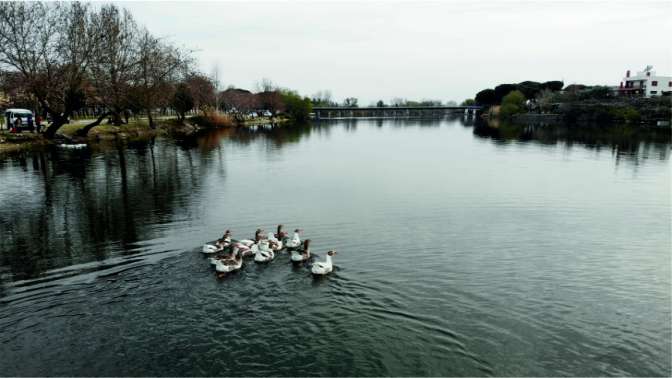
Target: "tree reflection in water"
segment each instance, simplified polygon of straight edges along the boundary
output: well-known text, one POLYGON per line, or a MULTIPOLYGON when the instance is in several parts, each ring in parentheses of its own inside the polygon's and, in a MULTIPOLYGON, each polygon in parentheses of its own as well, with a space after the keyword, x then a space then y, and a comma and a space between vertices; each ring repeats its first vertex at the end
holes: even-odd
MULTIPOLYGON (((14 281, 38 277, 48 270, 87 262, 104 260, 112 256, 133 255, 144 251, 143 242, 161 237, 162 225, 197 218, 204 184, 202 179, 210 172, 226 179, 226 149, 232 146, 245 147, 254 144, 266 149, 266 156, 272 160, 278 151, 313 135, 327 135, 339 126, 351 133, 361 126, 383 127, 381 120, 351 120, 320 121, 311 125, 267 125, 255 127, 217 130, 177 143, 167 139, 121 145, 95 146, 91 149, 63 151, 56 148, 41 152, 25 152, 12 155, 0 161, 0 174, 3 186, 0 198, 0 264, 3 268, 0 279, 14 281)), ((492 128, 477 118, 457 116, 449 117, 449 122, 439 119, 385 120, 383 125, 391 127, 473 127, 473 135, 479 139, 490 140, 499 147, 516 143, 548 145, 561 145, 569 149, 575 146, 595 150, 609 149, 618 162, 624 160, 638 165, 647 159, 668 160, 670 150, 670 130, 646 130, 628 126, 605 128, 546 126, 529 126, 502 124, 492 128)))
POLYGON ((190 151, 181 150, 176 144, 151 142, 90 150, 32 152, 10 157, 0 169, 9 177, 14 169, 26 170, 28 165, 32 166, 32 175, 14 175, 25 180, 10 188, 20 188, 22 192, 10 194, 0 205, 0 232, 3 236, 0 240, 2 265, 9 268, 14 280, 33 278, 46 270, 106 258, 112 253, 131 254, 139 250, 136 243, 152 237, 152 228, 146 226, 163 223, 179 214, 191 211, 189 198, 199 193, 200 185, 197 174, 186 179, 181 173, 195 170, 190 151))
POLYGON ((473 134, 479 138, 490 139, 497 145, 505 145, 515 142, 532 143, 551 146, 560 144, 569 149, 576 145, 585 148, 598 151, 605 149, 609 149, 615 157, 617 165, 621 160, 637 164, 646 159, 668 160, 671 140, 670 129, 645 128, 631 125, 601 126, 545 125, 526 125, 507 123, 488 123, 482 120, 478 120, 474 123, 473 134))

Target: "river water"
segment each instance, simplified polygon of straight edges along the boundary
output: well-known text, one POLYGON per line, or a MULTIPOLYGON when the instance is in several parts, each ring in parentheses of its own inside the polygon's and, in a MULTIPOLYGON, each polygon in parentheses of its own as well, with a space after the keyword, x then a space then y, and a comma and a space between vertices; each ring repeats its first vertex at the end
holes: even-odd
POLYGON ((489 128, 461 119, 436 120, 339 120, 310 126, 214 132, 191 141, 157 141, 79 150, 52 150, 5 156, 0 162, 0 375, 131 375, 530 376, 667 376, 671 375, 670 133, 641 134, 625 128, 602 130, 512 126, 489 128), (306 268, 293 268, 285 254, 264 267, 248 260, 240 272, 218 280, 199 249, 229 227, 236 238, 251 237, 257 226, 272 231, 278 223, 303 229, 321 260, 328 249, 337 249, 335 273, 315 281, 306 268))

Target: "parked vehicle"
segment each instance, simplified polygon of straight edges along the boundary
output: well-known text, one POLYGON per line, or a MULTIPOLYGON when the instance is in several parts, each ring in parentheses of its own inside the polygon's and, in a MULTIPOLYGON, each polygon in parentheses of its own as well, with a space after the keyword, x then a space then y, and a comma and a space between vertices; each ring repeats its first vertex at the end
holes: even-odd
POLYGON ((10 108, 5 111, 6 128, 10 130, 16 125, 18 119, 20 119, 20 125, 17 130, 18 132, 26 130, 30 131, 34 131, 34 116, 33 112, 27 109, 14 108, 10 108))

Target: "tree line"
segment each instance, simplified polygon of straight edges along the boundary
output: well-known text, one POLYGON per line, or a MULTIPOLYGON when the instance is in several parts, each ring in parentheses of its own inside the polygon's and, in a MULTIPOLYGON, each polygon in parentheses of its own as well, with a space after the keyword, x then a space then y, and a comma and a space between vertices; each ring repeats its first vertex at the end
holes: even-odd
POLYGON ((95 109, 97 119, 78 131, 79 135, 85 135, 107 118, 115 125, 127 124, 129 115, 146 114, 151 128, 156 126, 151 113, 158 109, 174 109, 181 121, 192 108, 207 114, 222 105, 240 112, 262 108, 286 112, 295 119, 306 119, 311 110, 311 101, 290 90, 277 88, 267 79, 261 82, 262 92, 251 96, 245 95, 243 90, 218 92, 215 81, 194 69, 195 62, 191 51, 154 35, 146 28, 137 23, 129 11, 112 4, 98 6, 77 2, 1 2, 0 10, 0 89, 36 103, 36 109, 50 121, 43 135, 52 139, 60 127, 69 122, 71 117, 83 109, 95 109))
POLYGON ((102 5, 97 10, 88 4, 76 2, 64 3, 30 2, 2 2, 0 7, 0 69, 3 73, 3 85, 11 87, 35 99, 41 112, 45 113, 51 121, 45 132, 46 137, 51 138, 61 126, 67 123, 74 112, 87 106, 104 109, 96 121, 79 131, 84 135, 108 116, 116 126, 122 124, 125 113, 145 111, 153 128, 152 109, 170 104, 178 83, 188 81, 197 84, 200 76, 191 70, 192 58, 190 52, 153 35, 144 27, 138 25, 128 11, 111 4, 102 5))
POLYGON ((527 99, 534 99, 546 92, 558 92, 564 87, 564 83, 561 81, 548 81, 543 83, 532 81, 524 81, 517 84, 501 84, 495 87, 494 89, 490 88, 479 91, 476 95, 474 99, 475 104, 483 106, 487 106, 500 105, 502 102, 505 96, 514 91, 518 91, 527 99))
POLYGON ((600 85, 593 86, 578 84, 565 85, 560 81, 550 81, 542 83, 531 81, 525 81, 517 84, 501 84, 493 88, 485 89, 478 92, 473 100, 464 101, 484 106, 490 107, 489 114, 498 116, 502 118, 510 118, 516 114, 528 112, 553 113, 558 115, 568 122, 595 123, 599 124, 614 122, 637 123, 647 123, 654 124, 660 120, 670 120, 671 109, 669 97, 648 98, 621 96, 611 87, 600 85))

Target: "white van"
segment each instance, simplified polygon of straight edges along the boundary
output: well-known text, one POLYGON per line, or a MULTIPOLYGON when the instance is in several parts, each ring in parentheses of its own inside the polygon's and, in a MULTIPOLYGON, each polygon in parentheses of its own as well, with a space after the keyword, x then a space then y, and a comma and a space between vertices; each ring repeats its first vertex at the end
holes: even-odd
POLYGON ((27 109, 14 108, 10 108, 5 110, 5 129, 11 129, 14 125, 18 117, 21 121, 21 125, 18 131, 28 130, 33 132, 34 128, 34 116, 33 112, 27 109))

